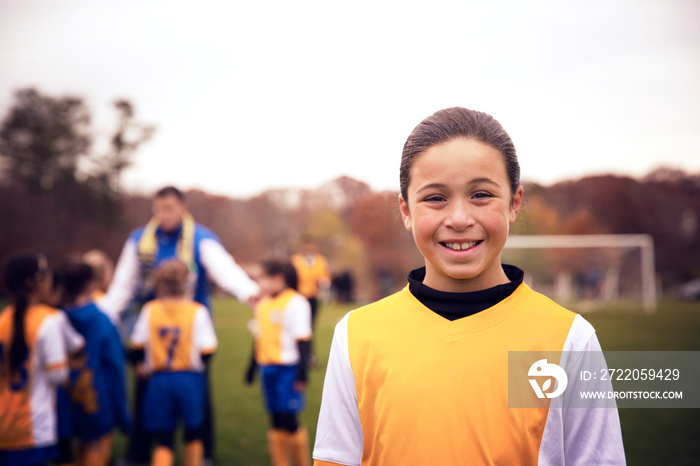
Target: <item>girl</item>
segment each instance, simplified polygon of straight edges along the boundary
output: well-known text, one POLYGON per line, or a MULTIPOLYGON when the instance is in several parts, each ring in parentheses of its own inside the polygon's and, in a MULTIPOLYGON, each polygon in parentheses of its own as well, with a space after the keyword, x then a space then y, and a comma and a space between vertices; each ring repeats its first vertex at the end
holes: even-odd
POLYGON ((155 275, 156 299, 145 304, 135 324, 130 343, 132 348, 140 354, 138 359, 145 361, 136 368, 140 375, 149 377, 145 390, 142 408, 142 426, 145 431, 154 434, 159 444, 152 455, 152 466, 171 466, 174 460, 174 435, 179 418, 184 419, 184 465, 197 466, 202 464, 204 455, 201 430, 204 420, 205 396, 206 392, 205 365, 217 348, 218 342, 209 312, 202 304, 186 298, 186 284, 190 272, 186 264, 178 259, 170 259, 160 264, 155 275))
POLYGON ((4 271, 4 281, 14 301, 0 313, 0 464, 4 466, 37 465, 46 464, 54 454, 56 439, 56 423, 55 400, 56 386, 65 382, 68 376, 67 355, 60 312, 42 302, 48 300, 52 284, 52 277, 45 257, 41 254, 23 253, 12 256, 7 262, 4 271))
POLYGON ((299 425, 297 416, 304 406, 304 393, 307 381, 307 363, 310 352, 311 328, 311 310, 308 300, 297 291, 297 272, 291 262, 267 261, 262 264, 262 273, 258 282, 265 297, 256 305, 253 329, 255 340, 255 361, 260 368, 266 407, 270 415, 272 427, 267 436, 273 466, 290 466, 289 457, 293 456, 296 466, 309 466, 308 435, 306 428, 299 425))
POLYGON ((63 280, 63 293, 62 306, 72 325, 86 340, 85 353, 82 358, 71 366, 70 384, 68 390, 71 401, 71 414, 74 432, 79 441, 76 458, 78 466, 85 465, 106 466, 111 458, 113 431, 116 426, 126 432, 130 423, 126 408, 125 371, 125 362, 124 353, 118 332, 107 316, 97 307, 92 298, 95 285, 95 275, 91 266, 81 261, 74 260, 65 262, 60 268, 60 275, 63 280))
POLYGON ((516 267, 500 264, 501 252, 523 201, 516 151, 509 136, 492 116, 459 107, 438 111, 419 124, 405 142, 401 165, 399 206, 404 225, 410 231, 426 265, 409 273, 407 287, 392 296, 349 313, 336 325, 325 382, 314 453, 317 465, 536 464, 625 464, 617 409, 550 409, 549 401, 532 409, 509 408, 509 351, 601 351, 594 330, 588 322, 530 289, 523 281, 523 272, 516 267))

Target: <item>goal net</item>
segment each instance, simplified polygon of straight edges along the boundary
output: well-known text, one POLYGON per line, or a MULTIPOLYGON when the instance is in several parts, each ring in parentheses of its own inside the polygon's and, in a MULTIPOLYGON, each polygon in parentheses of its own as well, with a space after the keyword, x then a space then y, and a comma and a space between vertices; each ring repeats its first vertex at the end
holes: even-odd
POLYGON ((503 262, 515 265, 524 270, 526 283, 534 289, 552 298, 563 305, 570 306, 581 312, 597 310, 623 303, 625 308, 639 309, 646 313, 655 313, 657 304, 656 284, 653 243, 652 236, 644 234, 628 235, 513 235, 508 238, 503 255, 503 262))

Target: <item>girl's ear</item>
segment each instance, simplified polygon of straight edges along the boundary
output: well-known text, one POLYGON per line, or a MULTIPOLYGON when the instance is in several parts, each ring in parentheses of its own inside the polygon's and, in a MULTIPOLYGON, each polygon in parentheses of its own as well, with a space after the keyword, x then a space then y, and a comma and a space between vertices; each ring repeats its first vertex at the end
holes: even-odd
POLYGON ((399 205, 403 223, 405 227, 408 231, 412 231, 412 223, 409 208, 407 202, 403 198, 400 193, 398 197, 399 201, 399 205))
POLYGON ((514 223, 516 219, 520 209, 522 205, 523 199, 524 190, 522 186, 519 186, 515 194, 512 199, 510 208, 509 217, 509 222, 510 224, 514 223))

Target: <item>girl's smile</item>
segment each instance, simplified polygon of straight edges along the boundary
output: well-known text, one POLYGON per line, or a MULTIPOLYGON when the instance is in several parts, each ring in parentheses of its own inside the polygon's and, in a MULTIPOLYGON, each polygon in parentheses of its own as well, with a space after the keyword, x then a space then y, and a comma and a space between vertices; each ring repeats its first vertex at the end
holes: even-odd
POLYGON ((425 258, 426 268, 425 284, 435 289, 454 292, 473 291, 489 288, 509 281, 501 268, 500 255, 508 234, 510 224, 515 220, 522 201, 522 186, 512 196, 502 154, 497 149, 473 139, 458 138, 432 147, 417 157, 412 167, 407 199, 400 198, 400 207, 406 228, 413 232, 415 243, 425 258))

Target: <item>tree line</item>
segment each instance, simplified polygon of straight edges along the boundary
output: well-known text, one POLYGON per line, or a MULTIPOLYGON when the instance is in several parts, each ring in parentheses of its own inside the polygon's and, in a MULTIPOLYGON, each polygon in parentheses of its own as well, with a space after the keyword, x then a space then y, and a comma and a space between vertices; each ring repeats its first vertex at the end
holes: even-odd
MULTIPOLYGON (((123 98, 114 102, 117 121, 101 154, 95 149, 96 131, 91 127, 90 111, 80 97, 51 97, 31 88, 17 91, 14 103, 0 124, 0 258, 19 249, 42 250, 53 260, 98 247, 116 260, 129 232, 149 219, 151 197, 124 192, 118 182, 142 146, 155 133, 155 126, 138 121, 133 104, 123 98)), ((271 190, 246 199, 212 195, 196 189, 186 193, 189 208, 198 221, 216 231, 225 247, 244 265, 268 257, 295 253, 304 234, 316 237, 320 252, 327 256, 335 273, 351 273, 361 297, 374 299, 403 286, 408 270, 421 265, 421 258, 400 219, 396 192, 375 192, 364 182, 343 176, 315 189, 271 190)), ((526 183, 526 203, 513 228, 513 234, 649 233, 654 238, 657 271, 665 289, 700 276, 700 175, 672 169, 658 169, 641 178, 610 175, 592 176, 546 186, 526 183)))

